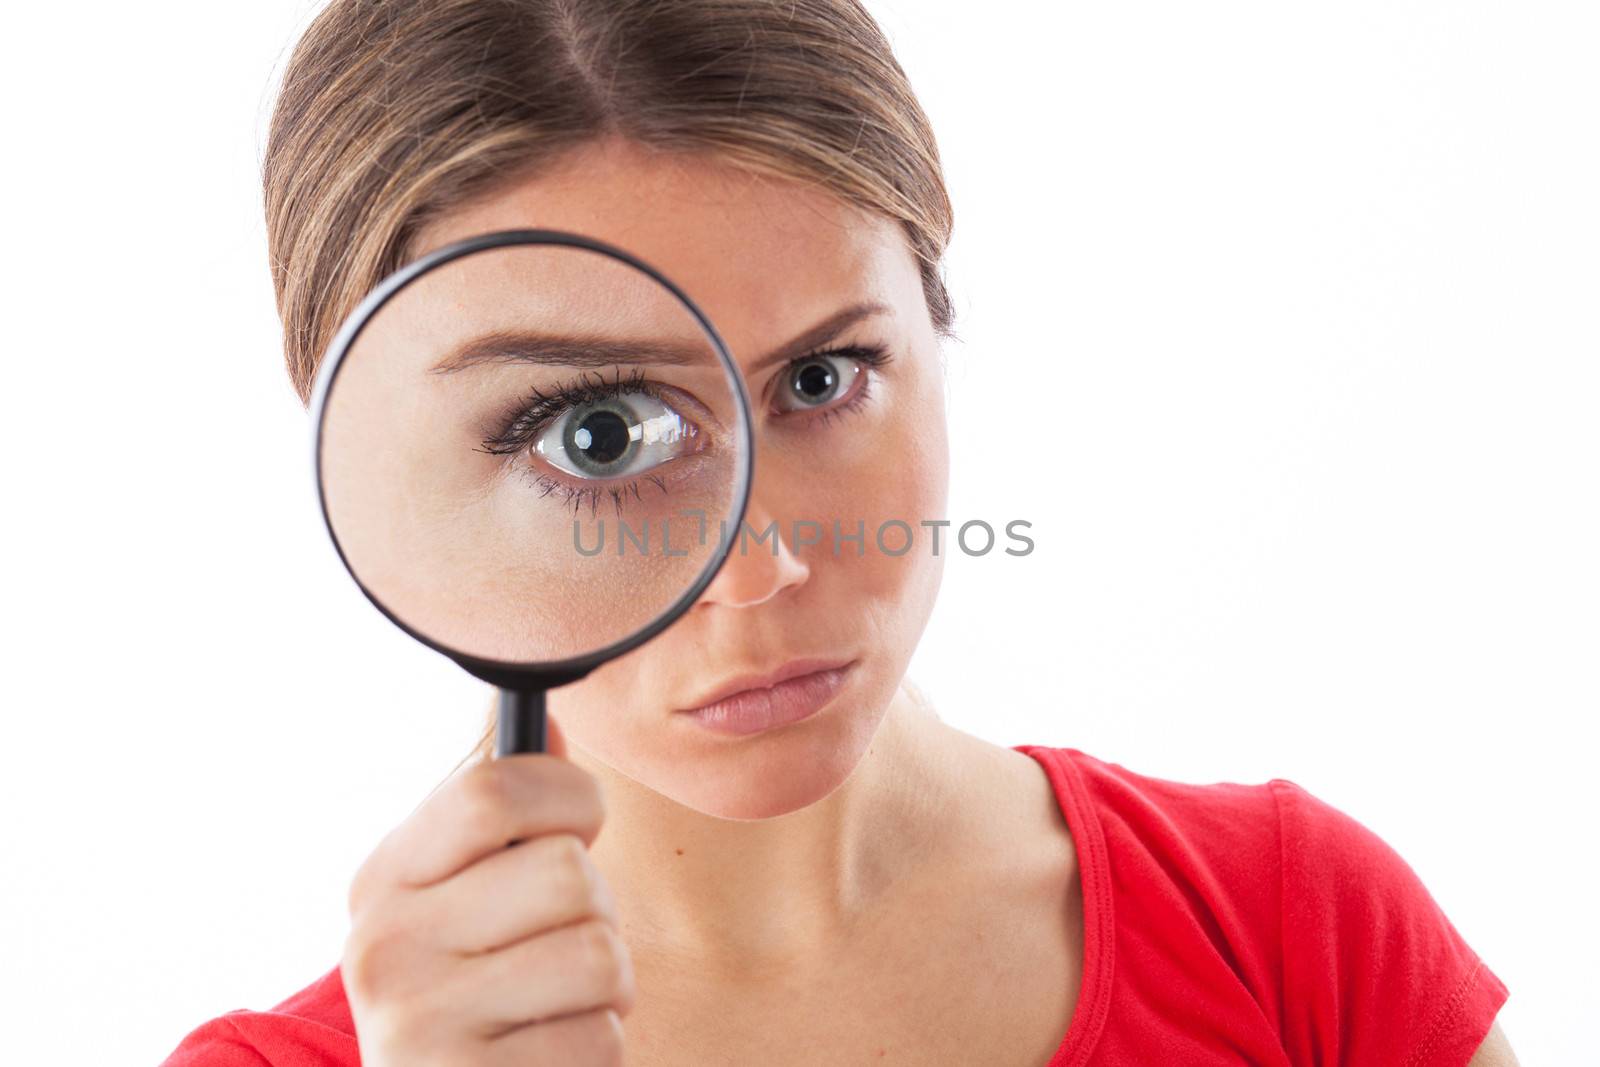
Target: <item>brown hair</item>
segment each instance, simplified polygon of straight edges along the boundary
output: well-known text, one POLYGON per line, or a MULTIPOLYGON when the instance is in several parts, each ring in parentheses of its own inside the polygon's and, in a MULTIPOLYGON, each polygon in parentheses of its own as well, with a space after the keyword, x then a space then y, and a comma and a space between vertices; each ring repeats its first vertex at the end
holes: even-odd
POLYGON ((616 134, 660 149, 709 151, 748 169, 819 185, 850 203, 901 222, 919 265, 932 324, 948 337, 953 315, 939 266, 951 231, 952 213, 931 128, 879 27, 858 0, 333 0, 315 19, 292 53, 272 115, 263 170, 268 248, 289 373, 302 402, 308 402, 320 359, 344 317, 377 282, 411 258, 410 242, 428 221, 585 142, 616 134))

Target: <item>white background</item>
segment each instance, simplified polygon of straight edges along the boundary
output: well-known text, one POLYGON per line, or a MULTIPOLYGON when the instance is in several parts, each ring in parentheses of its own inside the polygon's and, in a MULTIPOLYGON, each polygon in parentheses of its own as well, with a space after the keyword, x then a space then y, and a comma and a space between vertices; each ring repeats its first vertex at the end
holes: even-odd
MULTIPOLYGON (((1525 1063, 1593 1063, 1597 954, 1594 754, 1600 698, 1599 184, 1600 21, 1589 3, 1052 3, 897 0, 874 3, 937 128, 958 217, 949 271, 965 343, 950 348, 955 518, 1030 519, 1038 548, 1029 558, 952 559, 939 609, 913 669, 951 722, 998 743, 1067 744, 1146 773, 1194 781, 1291 779, 1362 820, 1398 849, 1513 993, 1500 1018, 1525 1063)), ((202 1019, 234 1007, 269 1007, 337 962, 348 878, 367 851, 464 755, 487 707, 487 689, 391 628, 349 584, 313 509, 306 419, 282 368, 264 251, 257 169, 274 74, 312 7, 302 0, 24 6, 11 17, 4 78, 6 580, 0 937, 9 1063, 156 1062, 202 1019)))

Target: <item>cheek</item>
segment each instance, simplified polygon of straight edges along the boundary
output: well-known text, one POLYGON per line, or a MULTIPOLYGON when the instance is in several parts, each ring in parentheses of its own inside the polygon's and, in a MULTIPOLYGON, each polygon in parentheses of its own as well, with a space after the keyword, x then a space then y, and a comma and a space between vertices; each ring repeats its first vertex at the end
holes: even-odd
POLYGON ((804 516, 820 522, 829 530, 820 544, 811 549, 815 580, 834 570, 848 577, 848 594, 895 598, 912 595, 919 587, 936 582, 950 543, 949 529, 936 530, 921 523, 945 518, 948 484, 947 435, 939 376, 922 374, 885 384, 870 414, 829 426, 812 450, 812 475, 796 481, 806 489, 796 499, 804 516), (836 518, 844 535, 862 534, 861 542, 832 539, 832 525, 836 518), (933 540, 937 532, 939 556, 933 554, 933 540))
POLYGON ((860 627, 870 629, 887 662, 902 670, 926 624, 941 580, 944 555, 949 551, 948 531, 922 526, 923 522, 945 518, 946 471, 942 425, 884 444, 892 460, 859 474, 848 520, 861 520, 864 546, 844 543, 817 568, 813 576, 820 586, 830 590, 839 612, 860 615, 860 627), (934 554, 933 537, 939 536, 938 555, 934 554))

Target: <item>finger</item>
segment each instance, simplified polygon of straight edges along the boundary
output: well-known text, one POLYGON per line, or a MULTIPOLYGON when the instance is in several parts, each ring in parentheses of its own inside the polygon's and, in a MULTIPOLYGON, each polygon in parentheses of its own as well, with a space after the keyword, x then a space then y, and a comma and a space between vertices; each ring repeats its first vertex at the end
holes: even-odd
POLYGON ((524 1025, 493 1039, 485 1046, 486 1058, 479 1061, 487 1067, 526 1067, 530 1064, 582 1064, 594 1067, 612 1067, 623 1064, 624 1032, 621 1017, 615 1009, 603 1008, 524 1025))
POLYGON ((449 880, 417 891, 421 913, 429 916, 435 944, 455 953, 476 954, 492 951, 541 932, 593 917, 618 923, 615 901, 581 837, 564 832, 539 836, 473 864, 449 880))
POLYGON ((603 920, 590 920, 544 932, 487 954, 462 959, 449 973, 449 987, 440 991, 450 1002, 471 1005, 472 1018, 482 1021, 484 1037, 492 1037, 525 1023, 607 1007, 626 1013, 633 1005, 635 989, 631 960, 616 928, 603 920))
POLYGON ((446 880, 476 861, 505 849, 508 843, 557 832, 571 832, 590 844, 598 835, 604 815, 598 784, 589 773, 561 758, 545 754, 524 754, 487 761, 468 767, 442 786, 379 843, 357 874, 350 892, 352 911, 371 890, 388 885, 419 889, 446 880))

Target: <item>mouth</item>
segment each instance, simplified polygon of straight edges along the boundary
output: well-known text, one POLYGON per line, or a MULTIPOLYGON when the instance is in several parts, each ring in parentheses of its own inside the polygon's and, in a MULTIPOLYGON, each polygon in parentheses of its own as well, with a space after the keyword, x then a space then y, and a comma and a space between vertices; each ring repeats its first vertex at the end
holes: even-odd
POLYGON ((802 659, 792 661, 775 671, 760 675, 747 675, 735 679, 707 695, 696 706, 675 712, 712 731, 725 734, 748 735, 803 720, 822 710, 842 687, 858 661, 802 659))

